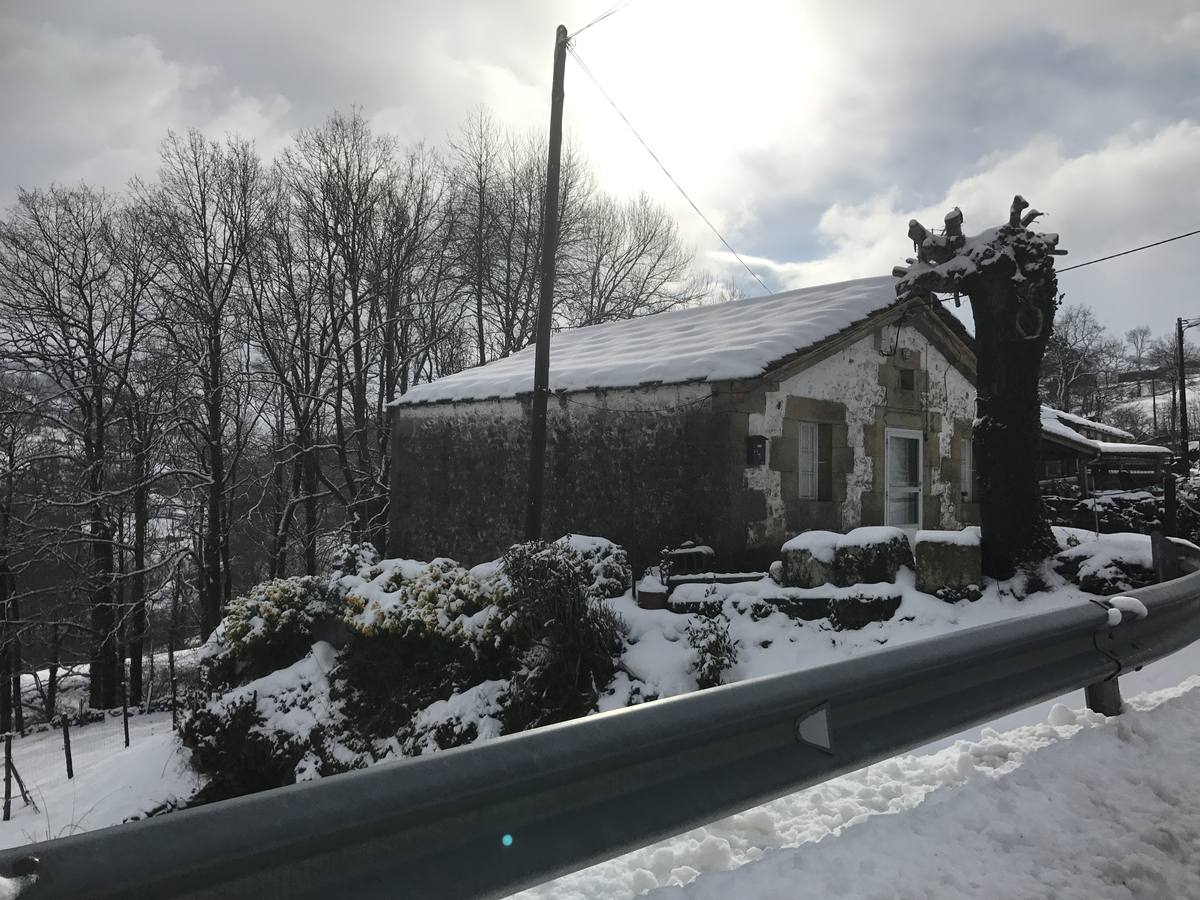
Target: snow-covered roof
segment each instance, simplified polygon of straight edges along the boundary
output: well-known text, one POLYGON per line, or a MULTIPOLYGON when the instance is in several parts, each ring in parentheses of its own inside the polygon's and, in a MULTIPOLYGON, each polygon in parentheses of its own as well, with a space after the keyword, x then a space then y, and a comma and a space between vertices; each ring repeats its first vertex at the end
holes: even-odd
MULTIPOLYGON (((761 375, 776 363, 813 346, 897 302, 894 277, 883 276, 782 292, 769 296, 672 311, 644 317, 559 332, 552 337, 550 351, 550 390, 565 391, 627 387, 650 383, 668 384, 748 378, 761 375)), ((394 401, 396 405, 509 397, 533 391, 534 347, 530 347, 512 356, 414 387, 394 401)))
POLYGON ((1169 456, 1173 452, 1166 447, 1123 442, 1098 441, 1080 434, 1071 424, 1114 436, 1132 438, 1132 434, 1121 429, 1101 423, 1043 405, 1041 409, 1041 428, 1043 437, 1095 456, 1169 456))
POLYGON ((1097 450, 1104 456, 1173 456, 1173 450, 1159 445, 1148 445, 1132 443, 1124 443, 1096 441, 1097 450))
POLYGON ((1134 435, 1126 430, 1064 411, 1043 407, 1045 409, 1050 409, 1059 420, 1069 425, 1073 425, 1092 430, 1098 433, 1125 440, 1132 440, 1134 435))

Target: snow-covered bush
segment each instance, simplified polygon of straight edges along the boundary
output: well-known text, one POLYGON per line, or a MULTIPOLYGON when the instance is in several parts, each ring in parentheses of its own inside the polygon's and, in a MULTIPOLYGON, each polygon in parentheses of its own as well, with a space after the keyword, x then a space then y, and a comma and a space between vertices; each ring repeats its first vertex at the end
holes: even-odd
POLYGON ((414 631, 431 632, 443 638, 466 644, 491 637, 484 633, 496 624, 496 608, 487 603, 481 584, 472 574, 451 560, 438 559, 413 574, 406 573, 403 566, 393 567, 362 588, 349 590, 345 598, 345 621, 355 631, 365 636, 384 633, 405 635, 414 631))
POLYGON ((604 538, 570 534, 562 537, 554 544, 568 547, 578 553, 591 571, 592 580, 591 591, 597 599, 609 599, 619 597, 629 589, 632 581, 632 570, 625 550, 615 543, 604 538))
POLYGON ((182 724, 181 739, 191 751, 192 766, 211 779, 204 792, 204 800, 223 799, 348 770, 362 764, 331 739, 330 732, 339 720, 330 703, 328 673, 335 663, 335 653, 331 645, 319 641, 302 660, 213 699, 196 709, 182 724))
POLYGON ((452 560, 379 560, 371 547, 348 547, 339 555, 329 581, 294 579, 261 585, 239 601, 210 644, 213 661, 236 661, 238 653, 272 637, 288 637, 280 666, 247 684, 247 671, 234 668, 222 695, 201 704, 185 726, 184 742, 193 749, 196 767, 211 777, 213 799, 346 770, 397 755, 414 756, 585 714, 596 709, 600 692, 612 681, 627 628, 604 597, 628 588, 629 568, 623 549, 601 539, 570 536, 558 542, 517 545, 502 559, 467 570, 452 560), (333 609, 344 640, 340 649, 312 640, 313 625, 333 609), (306 656, 294 648, 303 636, 314 649, 306 656))
POLYGON ((729 622, 724 618, 719 616, 712 618, 698 617, 689 624, 686 630, 687 641, 694 651, 691 671, 701 689, 719 685, 724 672, 732 668, 737 662, 737 642, 731 637, 729 622))
POLYGON ((1089 593, 1108 596, 1146 586, 1155 583, 1150 537, 1139 534, 1104 534, 1098 539, 1079 541, 1056 556, 1054 563, 1055 571, 1089 593))
POLYGON ((507 733, 585 714, 595 707, 599 692, 612 677, 627 625, 595 591, 593 565, 568 544, 534 541, 512 546, 501 562, 508 582, 499 602, 512 619, 513 631, 520 653, 520 667, 513 678, 504 720, 507 733))
POLYGON ((400 560, 386 561, 371 581, 364 581, 346 592, 344 620, 351 630, 351 638, 341 657, 334 690, 347 712, 366 734, 382 737, 393 736, 418 711, 437 700, 493 676, 503 667, 509 619, 487 596, 479 580, 452 560, 440 559, 426 565, 400 560))
POLYGON ((498 736, 501 732, 501 718, 510 683, 506 680, 488 680, 434 702, 415 714, 401 732, 400 744, 406 756, 414 756, 465 745, 479 740, 498 736))
POLYGON ((343 545, 334 555, 330 565, 330 570, 335 576, 349 575, 354 576, 379 564, 381 560, 381 555, 372 543, 368 542, 343 545))
POLYGON ((260 583, 231 602, 224 618, 205 645, 202 660, 210 688, 230 684, 240 677, 255 677, 291 664, 303 656, 313 642, 315 624, 334 615, 337 605, 327 579, 310 576, 297 576, 260 583))

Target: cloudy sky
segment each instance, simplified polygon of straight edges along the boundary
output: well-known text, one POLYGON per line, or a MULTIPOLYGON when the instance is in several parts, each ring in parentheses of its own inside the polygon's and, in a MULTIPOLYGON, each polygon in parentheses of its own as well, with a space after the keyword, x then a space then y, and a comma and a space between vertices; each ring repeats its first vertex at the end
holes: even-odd
MULTIPOLYGON (((907 4, 808 0, 631 0, 574 41, 584 62, 692 196, 773 289, 885 273, 912 251, 904 236, 910 216, 934 225, 953 204, 963 208, 968 232, 998 223, 1016 191, 1047 213, 1043 228, 1060 232, 1068 265, 1200 227, 1200 5, 1191 0, 907 4)), ((440 144, 481 104, 512 126, 545 128, 554 27, 561 22, 574 32, 609 9, 615 0, 343 0, 335 2, 108 0, 104 2, 10 3, 0 10, 0 115, 7 137, 0 145, 0 197, 9 202, 16 187, 85 180, 119 189, 132 174, 153 175, 158 144, 167 129, 194 126, 212 134, 240 131, 270 157, 299 128, 318 125, 331 110, 358 104, 375 124, 408 140, 440 144)), ((1144 323, 1163 334, 1177 315, 1200 316, 1200 236, 1061 276, 1069 302, 1089 302, 1114 331, 1144 323)), ((705 266, 738 279, 746 295, 761 291, 719 247, 574 61, 568 60, 566 127, 609 189, 623 193, 645 189, 674 211, 705 266)))

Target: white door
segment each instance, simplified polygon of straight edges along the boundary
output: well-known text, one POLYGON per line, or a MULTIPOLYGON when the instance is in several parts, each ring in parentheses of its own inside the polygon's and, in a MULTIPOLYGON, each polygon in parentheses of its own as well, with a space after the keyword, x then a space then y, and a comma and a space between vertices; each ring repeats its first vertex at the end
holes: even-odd
POLYGON ((885 524, 915 531, 921 527, 922 463, 922 432, 899 429, 887 429, 885 433, 886 448, 885 455, 885 524))

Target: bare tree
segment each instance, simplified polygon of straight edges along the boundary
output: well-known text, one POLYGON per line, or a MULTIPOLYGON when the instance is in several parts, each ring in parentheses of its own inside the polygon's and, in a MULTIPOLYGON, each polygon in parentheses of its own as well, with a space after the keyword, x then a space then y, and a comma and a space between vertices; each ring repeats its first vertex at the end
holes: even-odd
POLYGON ((460 277, 471 295, 474 330, 478 366, 487 363, 486 321, 484 312, 494 230, 498 227, 498 217, 494 205, 496 198, 500 149, 499 129, 487 110, 480 109, 462 128, 458 137, 450 142, 454 156, 454 180, 459 186, 456 204, 463 221, 455 242, 460 277))
MULTIPOLYGON (((0 593, 8 676, 20 669, 23 640, 39 659, 92 662, 92 703, 111 706, 123 681, 122 647, 128 647, 130 699, 146 697, 143 661, 155 646, 156 598, 171 602, 170 649, 189 627, 210 634, 235 590, 258 576, 317 571, 333 537, 383 542, 388 500, 389 401, 413 385, 521 350, 533 339, 541 254, 546 163, 540 136, 508 132, 481 111, 452 143, 449 161, 423 145, 403 148, 353 110, 299 135, 271 169, 264 168, 251 145, 234 137, 215 142, 194 131, 166 136, 156 179, 133 182, 126 199, 83 188, 24 192, 0 231, 0 526, 0 593)), ((692 260, 669 217, 645 196, 626 201, 598 194, 583 158, 568 149, 562 172, 556 328, 593 324, 699 302, 710 286, 690 276, 692 260)), ((43 693, 53 707, 54 684, 43 693)))
POLYGON ((1066 305, 1058 312, 1042 364, 1042 386, 1044 394, 1051 405, 1066 412, 1083 412, 1081 404, 1082 395, 1094 387, 1100 363, 1100 349, 1106 337, 1106 331, 1090 308, 1081 304, 1066 305))
POLYGON ((331 399, 339 317, 325 296, 330 268, 329 248, 318 235, 300 226, 301 216, 292 206, 279 179, 266 240, 262 242, 247 273, 256 348, 274 378, 278 398, 272 418, 275 461, 271 471, 277 506, 272 516, 271 575, 284 575, 288 534, 298 506, 304 510, 303 554, 305 574, 316 574, 321 491, 319 448, 322 412, 331 399), (285 471, 290 462, 293 470, 292 488, 288 492, 285 471))
MULTIPOLYGON (((1129 347, 1128 359, 1137 372, 1141 372, 1146 364, 1151 341, 1151 329, 1145 324, 1126 331, 1125 339, 1129 347)), ((1137 385, 1140 387, 1140 380, 1137 385)))
POLYGON ((159 178, 153 186, 137 185, 136 192, 153 217, 155 240, 165 262, 156 284, 161 302, 158 320, 172 348, 190 376, 181 393, 180 419, 198 462, 193 481, 206 495, 204 533, 200 546, 202 589, 202 625, 205 635, 215 627, 233 589, 229 564, 230 494, 239 447, 233 433, 238 431, 236 383, 246 376, 245 346, 237 339, 246 333, 241 302, 248 257, 263 233, 267 216, 266 178, 257 155, 248 143, 230 137, 223 145, 207 140, 197 130, 183 135, 171 132, 162 145, 159 178))
POLYGON ((379 389, 378 373, 382 352, 382 302, 370 255, 397 178, 395 141, 374 134, 359 111, 346 115, 334 113, 321 128, 302 131, 282 161, 300 227, 306 230, 322 261, 321 288, 332 331, 333 368, 330 401, 332 448, 339 479, 323 479, 347 511, 349 537, 355 542, 383 527, 387 499, 378 486, 384 464, 377 451, 378 422, 373 416, 372 392, 379 389))
POLYGON ((145 268, 128 257, 116 224, 115 203, 103 193, 84 188, 22 192, 11 215, 0 230, 0 270, 3 274, 0 319, 9 339, 5 353, 10 364, 34 368, 54 386, 55 392, 37 411, 60 434, 61 452, 76 475, 69 494, 58 501, 80 513, 66 542, 83 541, 90 550, 91 699, 94 705, 115 706, 118 684, 116 571, 114 567, 114 475, 117 453, 113 445, 114 425, 140 335, 141 303, 145 293, 145 268))
POLYGON ((582 233, 575 246, 574 278, 564 286, 563 325, 583 326, 656 313, 695 302, 708 286, 692 277, 693 256, 680 242, 677 226, 664 210, 643 193, 625 204, 606 196, 595 197, 583 217, 582 233))

